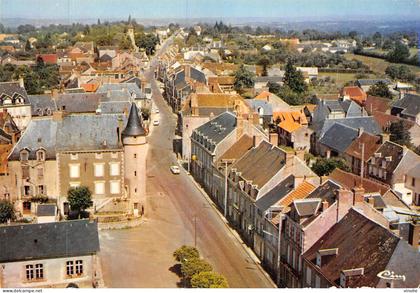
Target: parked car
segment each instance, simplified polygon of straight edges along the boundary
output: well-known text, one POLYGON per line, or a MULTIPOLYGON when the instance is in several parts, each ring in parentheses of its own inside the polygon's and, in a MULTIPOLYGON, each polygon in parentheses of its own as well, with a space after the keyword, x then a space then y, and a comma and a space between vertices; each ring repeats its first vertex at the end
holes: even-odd
POLYGON ((154 126, 158 126, 159 124, 159 120, 154 120, 153 123, 154 126))
POLYGON ((179 166, 174 165, 170 166, 170 169, 173 174, 180 174, 180 168, 178 167, 179 166))
POLYGON ((159 109, 155 109, 155 113, 159 113, 159 109))

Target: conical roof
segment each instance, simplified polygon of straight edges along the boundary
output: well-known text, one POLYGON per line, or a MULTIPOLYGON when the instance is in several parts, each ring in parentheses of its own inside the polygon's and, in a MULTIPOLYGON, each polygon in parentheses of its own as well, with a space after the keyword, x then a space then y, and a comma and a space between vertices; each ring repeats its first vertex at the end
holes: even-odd
POLYGON ((129 116, 126 127, 125 128, 122 133, 123 136, 142 136, 146 135, 146 133, 142 125, 142 120, 141 115, 139 115, 137 107, 134 102, 132 103, 129 116))

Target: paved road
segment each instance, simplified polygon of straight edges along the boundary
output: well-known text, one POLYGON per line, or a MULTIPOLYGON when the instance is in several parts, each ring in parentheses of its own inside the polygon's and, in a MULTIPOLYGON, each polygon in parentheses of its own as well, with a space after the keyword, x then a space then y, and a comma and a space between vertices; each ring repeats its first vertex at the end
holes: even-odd
MULTIPOLYGON (((148 138, 149 150, 147 161, 147 204, 145 210, 145 221, 140 227, 132 229, 105 231, 100 231, 101 253, 105 283, 109 287, 178 287, 179 277, 170 270, 175 263, 172 257, 172 252, 183 244, 194 245, 194 234, 197 239, 197 246, 202 256, 212 264, 215 270, 226 276, 231 287, 274 287, 269 279, 251 259, 242 245, 233 235, 186 173, 182 171, 180 175, 174 175, 170 173, 169 166, 177 162, 172 150, 172 141, 175 125, 175 117, 165 103, 158 89, 155 80, 152 84, 154 101, 160 111, 160 125, 155 127, 148 138)), ((152 77, 149 71, 148 78, 152 77)))

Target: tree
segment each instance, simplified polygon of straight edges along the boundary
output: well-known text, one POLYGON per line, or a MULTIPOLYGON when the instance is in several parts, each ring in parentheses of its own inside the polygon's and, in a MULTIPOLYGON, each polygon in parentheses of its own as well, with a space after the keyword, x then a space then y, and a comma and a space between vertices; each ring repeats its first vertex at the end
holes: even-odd
POLYGON ((132 43, 130 39, 127 35, 124 35, 121 41, 119 47, 121 48, 119 49, 126 50, 131 50, 132 48, 132 43))
POLYGON ((270 66, 270 61, 267 57, 263 57, 258 61, 258 65, 261 65, 263 68, 262 76, 266 76, 268 75, 267 68, 269 64, 270 66))
POLYGON ((396 42, 393 49, 388 53, 387 57, 388 61, 395 63, 400 63, 406 61, 410 56, 409 48, 400 42, 396 42))
POLYGON ((390 139, 391 141, 401 145, 411 146, 411 137, 410 133, 408 129, 402 120, 392 122, 389 129, 390 131, 390 139))
POLYGON ((323 176, 328 175, 336 168, 342 169, 342 170, 346 171, 350 171, 350 168, 349 168, 344 160, 340 158, 317 158, 316 162, 312 165, 311 169, 319 176, 323 176))
POLYGON ((85 210, 93 205, 93 203, 91 199, 91 193, 89 189, 87 187, 83 186, 78 186, 80 187, 74 187, 69 189, 68 192, 68 200, 70 207, 72 211, 77 211, 80 216, 80 212, 85 210))
POLYGON ((198 249, 194 247, 183 245, 174 252, 173 255, 176 261, 183 263, 185 260, 189 260, 200 257, 198 249))
POLYGON ((194 275, 199 273, 202 272, 207 272, 212 271, 212 268, 210 264, 206 261, 202 259, 198 258, 192 258, 181 263, 181 271, 183 275, 186 280, 190 280, 194 275))
POLYGON ((28 52, 32 50, 32 46, 29 40, 27 40, 25 44, 25 51, 28 52))
POLYGON ((397 79, 405 81, 413 81, 416 77, 415 73, 412 72, 408 66, 404 65, 390 65, 386 68, 385 73, 393 79, 397 79))
POLYGON ((228 283, 225 277, 215 272, 201 272, 199 273, 194 275, 191 279, 191 287, 194 288, 229 288, 228 283))
POLYGON ((235 75, 234 86, 236 90, 240 91, 246 88, 250 88, 254 87, 255 81, 255 75, 251 72, 246 69, 244 65, 241 65, 237 71, 236 70, 235 75))
POLYGON ((156 46, 159 42, 159 38, 152 34, 148 34, 140 33, 135 36, 135 42, 138 47, 141 48, 145 49, 147 55, 152 55, 155 51, 156 46))
POLYGON ((5 223, 9 220, 13 220, 15 217, 13 204, 10 202, 5 200, 1 200, 0 203, 0 223, 5 223))
POLYGON ((288 59, 285 69, 284 84, 286 85, 293 91, 300 94, 304 93, 307 89, 307 86, 304 79, 302 72, 297 70, 296 69, 293 64, 291 60, 292 59, 288 59))
POLYGON ((281 89, 281 85, 277 83, 269 81, 267 85, 268 85, 269 92, 273 93, 277 95, 279 94, 277 93, 279 93, 281 89))
POLYGON ((367 93, 368 95, 375 96, 384 97, 390 99, 392 99, 392 94, 389 89, 387 85, 383 81, 379 81, 379 82, 370 87, 369 91, 367 93))

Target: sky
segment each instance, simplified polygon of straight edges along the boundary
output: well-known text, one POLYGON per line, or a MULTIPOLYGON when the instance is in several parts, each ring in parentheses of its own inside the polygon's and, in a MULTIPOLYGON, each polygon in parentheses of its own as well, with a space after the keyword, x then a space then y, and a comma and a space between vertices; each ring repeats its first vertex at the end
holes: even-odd
POLYGON ((367 16, 382 19, 420 19, 420 0, 0 0, 0 19, 5 18, 52 19, 66 19, 70 21, 80 19, 94 19, 98 18, 109 19, 117 18, 126 19, 130 13, 135 19, 148 18, 194 18, 215 17, 225 18, 248 17, 262 17, 309 20, 313 18, 337 19, 362 19, 367 16))

